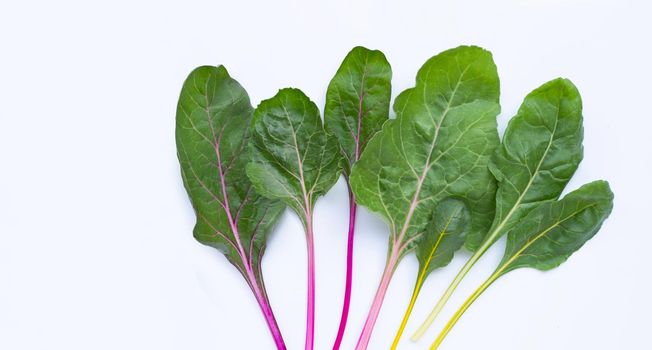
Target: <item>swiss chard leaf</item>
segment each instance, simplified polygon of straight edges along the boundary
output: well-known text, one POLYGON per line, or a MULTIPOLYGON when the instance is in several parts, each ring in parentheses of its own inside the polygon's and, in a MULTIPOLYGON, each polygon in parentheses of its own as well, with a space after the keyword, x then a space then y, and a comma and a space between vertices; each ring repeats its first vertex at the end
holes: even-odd
POLYGON ((505 254, 496 272, 501 275, 518 268, 528 267, 545 271, 559 266, 573 253, 578 250, 597 233, 603 222, 610 215, 613 205, 613 195, 606 181, 596 181, 585 185, 565 196, 561 201, 543 203, 528 213, 507 235, 507 242, 505 254))
POLYGON ((565 261, 595 235, 611 212, 613 205, 613 195, 606 181, 596 181, 585 185, 567 195, 559 201, 549 201, 541 203, 524 216, 507 234, 507 244, 504 257, 496 270, 466 301, 449 322, 432 345, 431 349, 437 349, 451 329, 475 300, 494 282, 500 277, 512 270, 525 267, 535 268, 544 271, 557 267, 565 261))
MULTIPOLYGON (((348 184, 351 168, 359 158, 371 137, 380 130, 383 123, 388 119, 391 94, 391 68, 382 52, 369 50, 363 47, 356 47, 349 52, 330 83, 327 91, 324 118, 325 128, 338 139, 344 160, 343 172, 348 184)), ((345 288, 341 319, 333 350, 340 348, 347 322, 351 296, 353 267, 353 251, 357 205, 349 187, 349 225, 347 241, 347 264, 345 288)))
MULTIPOLYGON (((579 92, 569 79, 555 79, 539 87, 526 97, 516 116, 511 120, 505 132, 502 143, 489 164, 489 168, 499 183, 496 199, 496 214, 489 236, 489 241, 494 241, 502 234, 508 231, 519 219, 540 202, 557 199, 576 170, 583 157, 583 149, 582 104, 579 92)), ((477 246, 484 237, 476 233, 471 238, 472 246, 477 246)))
POLYGON ((313 234, 313 212, 315 201, 335 184, 340 174, 341 166, 341 157, 337 140, 325 132, 317 106, 299 89, 281 89, 273 98, 261 102, 254 113, 252 138, 250 144, 251 160, 247 167, 247 174, 258 192, 267 197, 281 200, 293 209, 303 222, 306 234, 308 253, 308 310, 306 336, 306 350, 312 349, 314 345, 314 322, 315 276, 313 234))
POLYGON ((499 81, 495 65, 489 52, 477 47, 462 46, 442 53, 428 60, 418 72, 416 86, 399 95, 395 104, 397 119, 386 122, 381 130, 370 142, 351 173, 351 185, 358 203, 381 215, 390 226, 390 251, 384 275, 358 345, 358 349, 366 348, 390 278, 399 260, 415 247, 434 208, 441 200, 453 196, 465 201, 471 213, 471 231, 485 231, 490 224, 494 213, 495 180, 487 169, 487 162, 499 142, 496 127, 496 117, 498 113, 499 81))
POLYGON ((455 252, 463 246, 470 224, 470 214, 466 204, 461 200, 453 198, 447 198, 440 202, 435 209, 431 218, 424 231, 423 235, 416 248, 416 255, 419 262, 419 270, 413 293, 399 328, 390 349, 396 349, 426 278, 434 270, 448 265, 452 259, 455 252))
POLYGON ((467 246, 476 251, 457 275, 427 318, 412 338, 417 341, 430 326, 465 276, 490 246, 516 224, 527 213, 542 202, 557 199, 577 168, 583 156, 582 140, 583 136, 582 119, 582 106, 580 94, 574 85, 567 79, 556 79, 542 85, 526 97, 517 114, 508 124, 502 142, 489 164, 489 168, 498 181, 498 189, 496 195, 496 213, 490 231, 470 231, 467 246))
POLYGON ((581 162, 583 153, 582 100, 576 87, 569 80, 560 78, 548 82, 533 91, 526 97, 517 113, 507 126, 503 140, 489 164, 489 168, 498 181, 498 190, 496 194, 496 215, 490 230, 484 233, 472 232, 466 244, 477 249, 457 275, 426 320, 412 338, 416 340, 422 336, 435 319, 462 280, 480 258, 497 240, 518 223, 521 218, 534 208, 544 202, 557 199, 581 162))
POLYGON ((261 270, 261 262, 267 236, 284 209, 282 201, 260 197, 244 173, 248 159, 246 147, 250 134, 250 123, 253 111, 246 91, 229 75, 224 67, 203 66, 194 70, 185 81, 179 100, 177 111, 176 140, 183 181, 197 216, 193 235, 200 243, 219 249, 233 265, 237 267, 253 291, 264 314, 279 349, 286 349, 266 296, 261 270))
POLYGON ((328 86, 324 116, 324 123, 327 130, 336 137, 339 142, 345 161, 343 171, 346 176, 350 175, 351 167, 359 158, 367 143, 380 129, 389 116, 389 106, 391 94, 391 84, 392 72, 390 66, 382 52, 361 47, 355 47, 346 57, 328 86))
POLYGON ((424 278, 434 270, 448 265, 452 259, 455 252, 461 248, 465 241, 471 219, 469 211, 464 201, 454 198, 448 198, 441 201, 434 210, 432 216, 416 249, 416 255, 419 262, 419 268, 420 274, 424 278))
POLYGON ((380 214, 390 225, 390 242, 404 250, 401 254, 407 253, 421 233, 436 204, 441 200, 450 196, 458 196, 466 201, 472 213, 473 222, 471 231, 486 231, 493 216, 493 194, 495 183, 486 166, 490 156, 499 142, 496 129, 496 116, 498 112, 499 83, 495 65, 489 52, 477 47, 462 46, 442 53, 430 59, 418 72, 416 87, 399 95, 395 104, 397 119, 385 123, 383 129, 370 142, 351 175, 351 185, 359 203, 380 214))
POLYGON ((317 198, 327 192, 337 181, 341 170, 339 147, 336 139, 325 132, 317 106, 300 90, 288 88, 280 90, 273 98, 261 102, 254 113, 253 126, 253 135, 251 143, 251 161, 247 166, 247 174, 259 193, 269 198, 279 199, 295 210, 305 224, 317 198))

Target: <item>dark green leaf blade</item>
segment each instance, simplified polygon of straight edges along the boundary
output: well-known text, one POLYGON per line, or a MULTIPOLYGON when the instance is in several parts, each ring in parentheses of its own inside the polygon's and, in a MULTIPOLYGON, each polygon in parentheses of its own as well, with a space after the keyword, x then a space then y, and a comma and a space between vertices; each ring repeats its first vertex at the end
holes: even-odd
POLYGON ((324 130, 317 106, 299 89, 281 89, 273 98, 261 102, 254 113, 252 138, 250 144, 251 161, 247 166, 247 174, 258 192, 265 196, 283 201, 295 211, 304 225, 307 243, 308 271, 308 298, 305 349, 313 349, 314 344, 315 314, 315 266, 313 228, 313 207, 318 197, 326 193, 335 183, 339 177, 341 168, 341 156, 337 139, 327 134, 324 130))
POLYGON ((250 145, 251 161, 247 166, 247 174, 258 192, 270 198, 280 199, 299 213, 302 218, 312 207, 317 198, 327 192, 337 181, 340 171, 340 155, 337 140, 325 132, 317 106, 299 89, 281 89, 273 98, 261 102, 254 114, 252 139, 250 145))
MULTIPOLYGON (((494 241, 511 228, 519 219, 540 202, 557 199, 574 173, 583 157, 582 141, 583 137, 582 118, 582 104, 580 95, 573 83, 566 79, 556 79, 542 85, 526 97, 516 116, 510 120, 501 144, 488 166, 499 183, 496 199, 496 213, 489 240, 494 241)), ((483 241, 486 235, 477 233, 470 234, 468 246, 475 250, 483 241)))
POLYGON ((391 94, 391 84, 392 72, 390 66, 382 52, 361 47, 356 47, 348 53, 328 87, 324 115, 324 122, 326 129, 338 139, 344 157, 346 161, 343 171, 348 177, 351 168, 357 160, 369 140, 381 127, 384 122, 388 119, 391 94))
POLYGON ((250 135, 250 123, 253 111, 247 93, 228 73, 224 67, 203 66, 196 69, 189 75, 183 86, 178 103, 176 121, 176 141, 183 182, 195 211, 197 219, 193 232, 198 241, 221 251, 232 264, 238 268, 253 292, 264 316, 278 349, 286 348, 267 297, 261 269, 261 262, 265 249, 267 236, 285 208, 281 201, 265 198, 257 194, 244 172, 249 157, 246 148, 250 135))
POLYGON ((565 261, 586 242, 594 236, 600 228, 603 222, 610 215, 613 205, 613 195, 606 181, 596 181, 585 185, 567 195, 559 201, 542 203, 530 212, 508 233, 506 251, 498 270, 501 275, 518 268, 529 267, 545 271, 557 267, 565 261))
POLYGON ((449 264, 453 257, 455 252, 461 248, 465 241, 467 233, 470 227, 470 213, 467 206, 464 201, 456 198, 447 198, 438 203, 425 229, 423 234, 417 244, 416 255, 419 262, 420 278, 423 279, 434 270, 445 266, 449 264))
POLYGON ((249 126, 253 111, 246 91, 229 76, 225 68, 204 66, 193 71, 186 80, 178 103, 176 136, 178 152, 185 186, 197 215, 197 221, 194 231, 195 238, 200 242, 218 249, 224 253, 228 259, 242 271, 246 269, 245 264, 250 264, 254 270, 258 269, 259 261, 263 252, 267 235, 284 209, 284 205, 280 201, 263 198, 255 192, 244 173, 248 158, 245 147, 250 135, 249 126))
POLYGON ((362 349, 368 345, 375 322, 392 274, 401 258, 414 249, 436 205, 445 198, 458 197, 468 203, 472 218, 471 229, 484 232, 489 226, 494 215, 495 180, 487 168, 488 161, 499 142, 496 127, 496 117, 499 112, 499 79, 491 53, 478 47, 462 46, 441 53, 428 60, 418 72, 415 87, 405 91, 398 96, 394 106, 398 118, 384 123, 382 130, 373 137, 357 163, 353 167, 350 184, 358 203, 381 215, 390 227, 389 253, 383 276, 370 312, 356 347, 362 349))
POLYGON ((396 120, 385 123, 382 130, 371 140, 358 163, 353 168, 351 183, 358 202, 384 217, 389 222, 393 243, 409 243, 420 235, 435 205, 441 200, 452 195, 466 199, 473 214, 472 229, 485 232, 493 216, 493 193, 496 184, 485 166, 498 143, 495 118, 499 111, 498 101, 499 85, 496 68, 489 52, 476 47, 460 47, 442 53, 430 59, 419 71, 416 87, 400 95, 395 106, 398 116, 396 120))

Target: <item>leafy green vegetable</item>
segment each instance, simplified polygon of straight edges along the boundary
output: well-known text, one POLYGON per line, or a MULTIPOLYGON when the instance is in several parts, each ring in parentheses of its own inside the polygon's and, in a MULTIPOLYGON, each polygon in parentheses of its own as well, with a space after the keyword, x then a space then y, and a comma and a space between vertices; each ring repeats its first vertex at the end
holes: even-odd
POLYGON ((504 257, 492 275, 465 301, 430 347, 436 350, 469 307, 500 277, 513 270, 526 267, 545 271, 559 266, 596 234, 613 207, 613 195, 606 181, 591 182, 559 199, 583 157, 582 101, 579 92, 568 79, 554 79, 530 93, 508 125, 501 144, 495 127, 500 89, 496 68, 490 52, 475 46, 461 46, 433 56, 418 70, 415 86, 400 93, 393 103, 397 119, 389 120, 392 70, 383 53, 357 46, 349 52, 328 87, 323 124, 317 107, 300 89, 284 88, 254 109, 245 90, 221 67, 202 66, 194 70, 184 83, 177 107, 176 141, 183 182, 197 216, 193 234, 198 241, 219 250, 247 281, 262 311, 277 348, 286 349, 266 293, 261 268, 267 237, 287 205, 297 213, 304 227, 307 245, 307 316, 305 350, 314 349, 315 313, 315 263, 313 218, 316 200, 327 192, 343 173, 349 189, 349 218, 346 283, 340 325, 333 349, 339 350, 347 322, 351 296, 353 248, 357 207, 359 203, 381 216, 388 225, 390 233, 386 265, 355 350, 366 350, 394 271, 403 258, 414 250, 420 266, 411 299, 391 348, 396 348, 427 276, 435 270, 449 264, 457 250, 464 246, 473 253, 412 339, 417 341, 432 323, 466 275, 495 242, 507 234, 504 257))
POLYGON ((262 197, 256 192, 245 175, 245 166, 248 161, 246 145, 250 136, 250 122, 253 111, 246 92, 227 72, 225 68, 204 66, 196 69, 189 75, 183 86, 177 108, 176 140, 183 181, 197 216, 194 235, 199 242, 217 249, 240 271, 254 294, 265 317, 278 349, 286 349, 267 297, 261 271, 261 262, 267 236, 284 209, 281 201, 262 197))
POLYGON ((325 133, 317 106, 299 89, 281 89, 274 97, 260 103, 254 113, 252 135, 250 145, 251 160, 245 169, 257 192, 266 197, 280 200, 292 208, 300 218, 305 228, 308 253, 308 308, 306 338, 306 349, 312 349, 314 342, 314 319, 315 277, 313 231, 313 219, 314 205, 318 197, 326 193, 337 181, 341 168, 340 163, 341 157, 336 139, 325 133))
MULTIPOLYGON (((343 171, 348 184, 350 172, 353 165, 359 158, 371 137, 379 131, 383 123, 388 119, 391 94, 391 68, 382 52, 369 50, 363 47, 355 47, 347 55, 328 87, 324 117, 325 128, 338 139, 345 162, 343 171)), ((352 279, 353 248, 356 214, 356 203, 349 186, 349 223, 347 253, 347 267, 345 292, 340 325, 333 350, 339 349, 345 331, 350 303, 352 279)))
POLYGON ((451 329, 470 306, 492 283, 505 274, 516 269, 526 267, 533 268, 544 271, 552 269, 560 265, 597 233, 603 222, 610 214, 613 204, 613 195, 606 181, 596 181, 585 185, 567 195, 562 200, 543 202, 530 211, 521 221, 510 230, 507 236, 507 245, 503 259, 494 273, 470 296, 447 324, 430 349, 437 349, 451 329))
POLYGON ((345 176, 349 177, 353 164, 357 161, 368 142, 381 128, 384 122, 388 119, 391 94, 391 84, 392 72, 390 66, 382 52, 361 47, 355 47, 347 55, 328 86, 324 116, 324 123, 327 130, 336 137, 339 142, 345 161, 343 171, 345 176))
POLYGON ((412 296, 398 331, 390 349, 396 349, 424 282, 427 276, 436 269, 448 265, 452 259, 455 252, 461 248, 464 243, 469 226, 470 214, 464 201, 453 198, 449 198, 440 202, 435 209, 432 216, 416 249, 416 255, 419 262, 419 271, 412 296))
POLYGON ((390 226, 389 254, 384 273, 356 349, 366 349, 392 274, 401 258, 415 248, 436 205, 448 197, 463 198, 471 213, 470 233, 487 230, 493 216, 495 181, 485 166, 499 141, 496 129, 496 116, 498 112, 499 83, 495 65, 489 52, 477 47, 463 46, 443 52, 427 61, 417 74, 416 86, 402 93, 395 102, 396 119, 386 122, 380 132, 372 138, 352 172, 350 182, 358 203, 381 215, 390 226))
POLYGON ((526 97, 516 116, 511 120, 506 130, 501 146, 496 151, 488 167, 499 182, 499 186, 496 196, 496 215, 491 228, 488 232, 474 231, 469 232, 468 247, 478 248, 453 281, 426 320, 411 339, 418 340, 429 327, 464 277, 491 245, 514 226, 527 213, 542 202, 557 199, 577 168, 583 156, 582 141, 583 136, 582 119, 582 105, 579 92, 568 79, 556 79, 545 84, 535 90, 526 97))

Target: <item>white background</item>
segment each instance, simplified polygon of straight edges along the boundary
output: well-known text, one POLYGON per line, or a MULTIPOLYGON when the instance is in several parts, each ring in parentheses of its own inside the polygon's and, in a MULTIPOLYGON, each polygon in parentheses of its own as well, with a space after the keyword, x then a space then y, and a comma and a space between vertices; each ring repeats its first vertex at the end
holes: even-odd
MULTIPOLYGON (((476 302, 446 340, 442 349, 649 349, 652 284, 650 268, 652 193, 649 183, 652 159, 650 15, 652 8, 648 1, 549 0, 327 1, 272 0, 255 3, 206 1, 2 1, 0 14, 0 349, 211 349, 270 349, 274 347, 258 308, 244 281, 219 253, 192 240, 194 216, 182 185, 174 145, 175 105, 184 78, 195 66, 224 64, 249 92, 254 105, 286 86, 300 87, 322 107, 327 85, 346 53, 356 44, 383 50, 394 69, 393 95, 412 85, 417 68, 431 55, 461 44, 478 44, 492 51, 500 72, 502 95, 501 131, 527 92, 558 75, 571 78, 581 90, 585 107, 585 159, 567 189, 601 178, 609 180, 616 195, 615 210, 598 235, 559 269, 546 273, 521 269, 501 279, 476 302)), ((344 282, 347 205, 345 185, 341 180, 316 206, 317 296, 316 349, 330 349, 338 327, 344 282)), ((297 218, 288 211, 271 238, 263 266, 269 294, 289 349, 303 348, 305 308, 305 241, 297 218)), ((343 349, 354 347, 384 264, 387 230, 379 219, 362 210, 356 240, 353 304, 343 349)), ((407 256, 395 274, 369 348, 387 349, 410 296, 417 268, 414 256, 407 256)), ((501 241, 478 265, 421 343, 401 342, 402 349, 425 349, 461 300, 496 266, 503 245, 501 241)), ((461 252, 449 267, 429 277, 406 331, 412 333, 469 254, 461 252)))

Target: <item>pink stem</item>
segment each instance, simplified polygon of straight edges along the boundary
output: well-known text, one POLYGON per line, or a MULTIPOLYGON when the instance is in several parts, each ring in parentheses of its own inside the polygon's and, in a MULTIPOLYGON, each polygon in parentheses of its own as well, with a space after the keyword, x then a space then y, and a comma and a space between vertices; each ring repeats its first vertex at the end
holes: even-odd
MULTIPOLYGON (((278 350, 285 350, 287 349, 278 326, 274 315, 269 302, 262 291, 254 277, 254 280, 250 280, 250 284, 251 288, 254 293, 266 321, 275 343, 278 350)), ((247 272, 249 275, 250 270, 248 267, 247 272)))
POLYGON ((250 259, 246 254, 240 238, 238 227, 236 221, 231 214, 230 206, 228 206, 229 202, 225 173, 222 167, 222 162, 220 148, 220 140, 222 136, 221 132, 219 138, 215 143, 215 150, 217 161, 218 169, 223 196, 223 201, 222 205, 226 214, 233 234, 236 240, 237 245, 237 249, 246 271, 246 277, 263 313, 278 349, 285 350, 286 347, 265 293, 259 285, 254 272, 250 259))
POLYGON ((306 233, 307 247, 308 267, 307 310, 306 334, 305 345, 305 350, 312 350, 314 346, 314 331, 315 309, 315 268, 314 245, 313 235, 312 218, 311 213, 307 213, 306 218, 306 233))
POLYGON ((353 194, 349 186, 349 203, 350 207, 349 224, 347 248, 347 255, 346 278, 344 299, 340 323, 333 350, 339 350, 343 337, 347 323, 350 304, 352 285, 353 263, 353 256, 354 236, 356 217, 356 210, 357 208, 353 194))
POLYGON ((373 329, 377 319, 386 293, 392 276, 398 262, 400 249, 394 245, 392 248, 392 252, 388 259, 385 269, 373 302, 359 339, 355 349, 358 350, 366 350, 370 340, 373 329))

